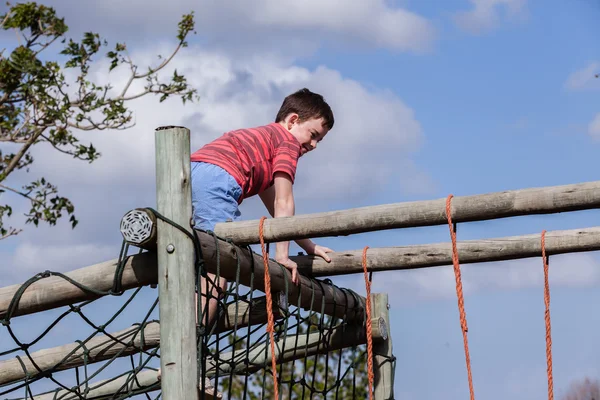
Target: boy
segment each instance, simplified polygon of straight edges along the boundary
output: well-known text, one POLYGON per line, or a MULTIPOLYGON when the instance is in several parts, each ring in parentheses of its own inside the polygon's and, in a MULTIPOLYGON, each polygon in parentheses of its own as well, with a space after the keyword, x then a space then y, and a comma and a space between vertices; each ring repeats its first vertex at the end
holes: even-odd
MULTIPOLYGON (((334 119, 332 111, 321 95, 304 88, 286 97, 273 123, 255 128, 234 130, 205 145, 191 155, 191 181, 194 229, 213 231, 216 223, 239 219, 240 215, 239 206, 243 200, 258 194, 272 217, 293 216, 295 212, 293 187, 298 159, 316 148, 318 144, 333 127, 334 119)), ((294 284, 299 283, 296 263, 289 259, 289 241, 276 243, 275 260, 290 270, 294 284)), ((332 249, 314 244, 309 238, 295 242, 309 254, 314 254, 330 262, 328 254, 332 249)), ((219 295, 216 286, 211 291, 208 310, 202 322, 206 326, 210 326, 217 312, 218 303, 216 299, 219 295)), ((200 278, 201 306, 205 311, 206 279, 200 278)), ((215 275, 207 273, 210 280, 225 291, 227 283, 222 277, 217 283, 215 275)), ((205 379, 205 390, 212 395, 215 391, 209 379, 205 379)), ((162 374, 158 369, 158 380, 162 374)), ((216 397, 221 397, 219 392, 216 397)))
MULTIPOLYGON (((238 207, 243 200, 258 194, 272 217, 293 216, 295 212, 293 187, 298 159, 316 148, 318 144, 333 127, 334 119, 332 111, 321 95, 304 88, 286 97, 273 123, 255 128, 231 131, 202 147, 191 155, 191 180, 194 229, 213 230, 216 223, 239 219, 240 215, 238 207)), ((289 259, 289 241, 276 243, 275 260, 290 270, 294 284, 299 283, 296 263, 289 259)), ((331 249, 314 244, 309 238, 295 242, 309 254, 314 254, 330 262, 327 254, 331 249)), ((210 325, 217 311, 217 290, 215 286, 211 294, 207 313, 202 322, 210 325)), ((208 273, 209 279, 225 291, 227 282, 221 277, 217 283, 215 275, 208 273)), ((201 278, 201 306, 205 311, 206 281, 201 278)))

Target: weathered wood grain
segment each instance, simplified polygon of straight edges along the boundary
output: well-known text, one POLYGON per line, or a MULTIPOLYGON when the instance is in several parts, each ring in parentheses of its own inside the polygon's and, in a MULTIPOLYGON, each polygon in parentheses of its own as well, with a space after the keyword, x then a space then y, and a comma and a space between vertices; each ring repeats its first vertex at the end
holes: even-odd
MULTIPOLYGON (((159 219, 157 223, 157 249, 160 328, 162 397, 166 400, 198 399, 197 378, 196 315, 194 253, 194 244, 190 238, 171 224, 159 219)), ((189 225, 192 214, 190 166, 190 129, 179 127, 170 127, 165 129, 160 128, 155 131, 157 211, 166 218, 191 232, 189 225)))
MULTIPOLYGON (((365 298, 349 291, 324 282, 318 282, 306 276, 300 276, 300 285, 294 285, 291 280, 291 272, 271 259, 269 265, 272 292, 279 292, 286 296, 288 304, 296 306, 306 310, 315 310, 331 316, 344 317, 348 319, 362 319, 364 315, 365 298)), ((239 283, 251 288, 264 291, 264 274, 265 270, 262 256, 247 249, 242 249, 230 243, 220 240, 215 241, 214 237, 204 232, 195 231, 200 240, 203 257, 208 272, 216 273, 219 260, 221 276, 230 281, 236 281, 236 271, 238 260, 240 266, 239 283)))
MULTIPOLYGON (((330 236, 343 236, 357 233, 402 228, 447 224, 446 209, 446 198, 433 200, 396 203, 334 211, 268 219, 264 224, 264 238, 266 242, 330 236)), ((546 214, 600 208, 600 180, 584 183, 506 191, 475 195, 453 197, 451 211, 453 222, 461 222, 480 221, 525 215, 546 214)), ((216 223, 214 231, 219 237, 231 239, 235 243, 239 245, 259 243, 259 220, 216 223)))
MULTIPOLYGON (((160 346, 159 323, 152 321, 145 325, 141 332, 138 325, 107 335, 98 335, 83 343, 87 352, 84 360, 84 350, 79 343, 73 343, 37 351, 30 354, 31 358, 25 355, 20 356, 21 362, 16 358, 0 361, 0 385, 11 383, 21 380, 28 376, 32 378, 39 374, 39 371, 48 371, 56 367, 55 371, 60 371, 111 359, 115 356, 123 357, 138 353, 141 350, 148 350, 160 346), (141 338, 143 333, 144 340, 142 344, 141 338)), ((221 333, 235 328, 240 329, 250 325, 263 324, 267 323, 266 298, 262 296, 251 301, 243 301, 226 304, 223 315, 217 323, 215 333, 221 333)), ((274 307, 273 313, 276 320, 283 318, 278 306, 274 307)))
MULTIPOLYGON (((277 364, 289 362, 318 354, 324 354, 331 351, 366 344, 366 326, 362 323, 343 323, 324 334, 319 332, 296 334, 276 340, 275 349, 277 364)), ((218 366, 214 360, 207 361, 207 376, 215 377, 218 367, 219 375, 227 375, 232 371, 237 374, 253 373, 263 368, 271 359, 271 348, 267 342, 254 347, 248 352, 238 350, 234 353, 230 352, 220 354, 218 366), (248 364, 244 363, 247 358, 248 364)), ((390 339, 376 335, 373 331, 373 343, 383 342, 390 339)), ((379 325, 385 325, 385 321, 380 321, 379 325)))
MULTIPOLYGON (((448 265, 452 265, 452 251, 451 242, 430 244, 380 248, 369 248, 367 252, 367 266, 369 271, 384 271, 423 268, 448 265)), ((500 238, 457 241, 457 248, 461 264, 512 260, 535 257, 541 257, 541 233, 500 238)), ((303 274, 318 277, 358 273, 362 273, 362 249, 345 252, 338 252, 330 254, 331 262, 327 263, 321 259, 313 256, 298 256, 292 258, 299 264, 299 271, 303 274)), ((546 232, 546 251, 548 255, 593 251, 600 250, 600 227, 546 232)))
MULTIPOLYGON (((133 393, 145 393, 160 390, 161 388, 160 382, 157 377, 157 372, 152 370, 145 370, 136 374, 128 373, 114 379, 108 379, 90 383, 88 392, 86 398, 97 400, 111 399, 118 395, 117 397, 123 397, 131 391, 133 393)), ((81 395, 75 394, 63 389, 59 389, 54 391, 38 395, 32 397, 31 400, 53 400, 57 399, 64 400, 71 400, 80 399, 81 395)), ((87 388, 82 385, 79 389, 83 392, 87 388)), ((212 397, 206 396, 206 400, 212 400, 212 397)))
MULTIPOLYGON (((63 274, 85 288, 81 289, 61 277, 55 276, 44 277, 28 286, 17 304, 18 306, 11 317, 31 314, 101 297, 85 289, 89 288, 103 292, 109 291, 113 286, 118 265, 118 258, 82 268, 63 274)), ((122 289, 126 290, 157 283, 157 270, 156 253, 143 253, 131 256, 127 258, 121 280, 122 289)), ((22 285, 18 284, 0 288, 0 319, 6 318, 11 302, 22 285)))
MULTIPOLYGON (((451 242, 382 248, 370 248, 367 253, 369 270, 378 271, 399 270, 451 265, 452 261, 451 242)), ((540 233, 528 235, 463 241, 458 241, 457 246, 461 264, 521 259, 541 256, 540 233)), ((35 283, 25 291, 17 313, 21 315, 53 308, 94 297, 60 278, 50 277, 35 283)), ((358 273, 362 273, 362 250, 330 253, 332 261, 328 263, 312 256, 295 256, 290 258, 298 263, 300 271, 303 275, 303 288, 312 286, 309 276, 319 277, 358 273)), ((546 250, 548 255, 600 250, 600 226, 580 229, 548 231, 546 235, 546 250)), ((123 276, 123 287, 130 288, 156 283, 156 255, 151 252, 129 257, 123 276)), ((115 260, 75 270, 67 275, 96 289, 107 290, 112 286, 116 264, 115 260)), ((234 245, 218 240, 217 244, 221 255, 221 272, 231 280, 235 279, 236 258, 234 245)), ((204 259, 208 272, 216 272, 216 247, 213 237, 200 233, 204 259)), ((20 284, 0 289, 0 318, 4 318, 10 302, 20 284)), ((283 273, 275 262, 271 262, 272 286, 279 291, 285 291, 285 277, 290 272, 283 273)), ((246 250, 239 250, 243 255, 241 281, 243 285, 250 285, 251 258, 246 250)), ((262 290, 262 256, 255 254, 253 258, 257 267, 254 288, 262 290)), ((340 293, 340 289, 326 289, 329 294, 336 293, 338 299, 346 296, 346 292, 340 293)), ((299 292, 294 290, 292 296, 299 292)))
POLYGON ((387 293, 371 293, 372 315, 379 318, 383 319, 388 330, 387 335, 387 340, 377 341, 373 341, 373 356, 374 384, 374 400, 390 400, 394 399, 394 389, 395 361, 392 361, 393 353, 393 348, 392 337, 390 329, 388 295, 387 293))

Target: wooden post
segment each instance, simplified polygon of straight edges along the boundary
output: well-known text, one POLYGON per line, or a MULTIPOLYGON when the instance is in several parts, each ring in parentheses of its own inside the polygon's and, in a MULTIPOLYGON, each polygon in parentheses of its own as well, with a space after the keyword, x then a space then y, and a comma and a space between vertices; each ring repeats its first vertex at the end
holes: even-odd
POLYGON ((395 361, 392 360, 393 352, 392 339, 390 329, 388 295, 387 293, 371 293, 371 299, 373 310, 373 316, 384 320, 387 331, 385 336, 387 340, 373 341, 373 352, 374 358, 373 362, 374 376, 374 400, 390 400, 394 399, 394 372, 395 361))
MULTIPOLYGON (((162 397, 166 400, 198 399, 198 375, 196 337, 195 279, 193 242, 188 236, 167 222, 158 219, 157 224, 157 246, 159 301, 161 356, 161 375, 162 397)), ((156 163, 157 210, 161 215, 179 225, 191 233, 190 223, 192 214, 190 174, 190 130, 182 127, 162 127, 155 131, 156 163)))

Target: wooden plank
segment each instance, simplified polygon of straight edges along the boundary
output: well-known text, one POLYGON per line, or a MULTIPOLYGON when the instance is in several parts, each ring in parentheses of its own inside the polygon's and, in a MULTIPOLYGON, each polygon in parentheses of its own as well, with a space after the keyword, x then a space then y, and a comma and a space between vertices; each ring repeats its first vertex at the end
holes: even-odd
MULTIPOLYGON (((171 224, 159 219, 157 223, 157 248, 160 328, 162 397, 166 400, 197 399, 199 394, 198 387, 196 333, 194 245, 190 238, 171 224)), ((191 232, 190 224, 192 213, 190 173, 190 130, 182 127, 166 127, 157 129, 155 133, 156 163, 157 210, 161 215, 191 232)))
POLYGON ((393 346, 390 327, 388 293, 371 293, 372 315, 373 316, 383 319, 387 328, 386 336, 388 340, 373 341, 373 353, 374 357, 373 361, 374 377, 374 400, 390 400, 394 399, 394 385, 395 363, 392 359, 393 355, 393 346))
MULTIPOLYGON (((287 297, 287 303, 307 310, 314 310, 328 315, 348 319, 362 319, 364 315, 365 298, 350 291, 325 282, 317 282, 306 276, 300 276, 300 285, 294 285, 291 280, 291 273, 273 260, 269 260, 269 268, 272 292, 279 292, 287 297)), ((236 280, 236 273, 238 261, 240 266, 239 279, 240 284, 259 290, 264 291, 264 264, 262 256, 247 249, 240 248, 223 240, 216 240, 213 236, 201 231, 195 231, 200 241, 203 257, 207 271, 216 274, 217 270, 217 260, 220 256, 220 276, 231 282, 236 280)))
MULTIPOLYGON (((343 323, 333 329, 330 335, 324 335, 317 333, 294 335, 278 340, 276 346, 277 363, 283 363, 308 357, 318 354, 364 344, 366 343, 366 333, 364 324, 351 324, 343 323)), ((114 380, 105 380, 90 384, 90 390, 87 398, 102 399, 110 399, 114 394, 127 392, 128 389, 149 392, 160 389, 160 383, 157 379, 157 371, 145 370, 137 374, 133 380, 131 373, 114 380)), ((234 362, 234 373, 252 373, 261 369, 271 358, 270 347, 265 348, 265 344, 261 344, 252 348, 249 354, 242 350, 235 351, 235 358, 232 352, 220 354, 220 358, 234 362), (243 361, 248 357, 250 361, 249 366, 243 361)), ((50 393, 34 396, 32 400, 51 400, 57 398, 64 400, 77 399, 77 395, 68 394, 67 390, 61 389, 50 393)), ((207 360, 207 377, 215 377, 217 370, 216 363, 207 360)), ((220 376, 231 373, 231 366, 227 363, 218 364, 220 376)), ((372 342, 377 343, 388 340, 374 334, 372 342)), ((207 393, 205 399, 212 400, 212 396, 207 393)), ((384 321, 379 321, 378 325, 383 326, 384 321)))
MULTIPOLYGON (((136 374, 132 373, 127 373, 115 379, 109 379, 91 383, 89 385, 89 390, 85 398, 97 400, 103 399, 124 398, 129 393, 143 393, 161 390, 160 382, 157 378, 157 372, 153 370, 144 370, 136 374)), ((80 399, 81 395, 76 394, 64 389, 56 389, 58 390, 26 398, 33 400, 71 400, 80 399)), ((81 393, 87 388, 83 385, 79 387, 81 393)), ((211 400, 214 398, 206 396, 205 400, 211 400)))
MULTIPOLYGON (((364 323, 343 323, 324 333, 316 332, 300 334, 295 334, 276 340, 275 349, 277 364, 284 363, 345 348, 366 344, 366 328, 364 323)), ((241 374, 252 373, 270 365, 271 355, 271 349, 268 342, 253 346, 247 354, 243 349, 220 354, 218 367, 213 359, 207 359, 207 376, 213 378, 216 374, 218 369, 220 377, 227 378, 233 369, 234 374, 241 374)), ((389 339, 378 336, 373 330, 373 343, 379 343, 389 339)), ((377 325, 381 326, 386 323, 381 319, 377 325)))
MULTIPOLYGON (((141 342, 142 332, 137 325, 112 333, 108 336, 100 335, 94 337, 84 343, 87 354, 84 361, 84 349, 80 343, 72 343, 47 349, 43 349, 32 353, 28 356, 21 356, 20 361, 16 358, 0 361, 0 385, 16 382, 23 379, 27 376, 31 378, 37 376, 40 371, 48 371, 54 368, 55 371, 60 371, 98 362, 108 360, 116 356, 123 357, 138 353, 140 349, 147 350, 160 346, 159 323, 152 320, 143 329, 144 343, 141 342)), ((237 307, 235 303, 226 303, 223 315, 218 321, 215 333, 229 331, 236 327, 240 329, 251 325, 267 323, 266 304, 265 296, 254 299, 250 302, 238 302, 237 307)), ((273 313, 276 320, 282 318, 278 307, 274 307, 273 313)))
MULTIPOLYGON (((376 271, 398 270, 451 265, 451 242, 383 248, 370 248, 367 253, 369 270, 376 271)), ((521 236, 463 241, 458 241, 457 246, 461 264, 500 261, 541 256, 540 233, 521 236)), ((24 315, 86 300, 97 296, 81 290, 61 278, 49 277, 34 283, 24 293, 16 315, 24 315)), ((293 256, 303 277, 303 287, 312 285, 307 276, 319 277, 362 273, 362 249, 330 253, 331 264, 311 256, 293 256)), ((546 235, 546 251, 550 255, 600 250, 600 227, 579 229, 548 231, 546 235)), ((150 252, 128 257, 121 282, 126 289, 157 283, 156 266, 156 255, 150 252)), ((112 287, 116 265, 116 259, 87 267, 65 274, 75 280, 97 290, 107 290, 112 287)), ((230 279, 235 279, 236 258, 234 246, 219 240, 218 247, 222 255, 222 271, 226 272, 230 279)), ((211 272, 216 272, 216 249, 213 237, 200 232, 206 268, 211 272)), ((5 318, 10 303, 21 285, 14 285, 0 289, 0 318, 5 318)), ((270 268, 276 278, 272 285, 285 290, 283 275, 273 261, 270 268)), ((244 273, 249 274, 252 261, 244 249, 244 273)), ((262 289, 262 273, 254 279, 254 289, 262 289)), ((251 284, 249 275, 241 275, 242 284, 247 286, 251 284)), ((257 266, 262 266, 262 258, 255 254, 254 261, 257 266)), ((345 294, 336 289, 336 298, 343 298, 345 294)))
POLYGON ((46 371, 53 369, 58 363, 62 361, 55 371, 60 371, 83 366, 87 361, 88 365, 97 362, 110 359, 117 355, 122 357, 137 353, 141 350, 148 350, 156 347, 160 344, 159 335, 159 323, 150 321, 143 329, 144 343, 141 339, 142 332, 138 325, 110 334, 122 343, 106 335, 99 335, 89 340, 83 344, 79 343, 73 343, 37 351, 30 354, 31 358, 25 355, 16 358, 0 361, 0 385, 16 382, 23 379, 27 376, 33 378, 39 374, 39 370, 46 371), (86 360, 84 360, 86 349, 88 351, 86 360))
MULTIPOLYGON (((451 242, 441 243, 381 248, 369 248, 367 254, 369 271, 381 271, 400 270, 452 265, 452 251, 451 242)), ((541 233, 500 238, 457 241, 457 248, 461 264, 512 260, 535 257, 541 257, 541 233)), ((330 253, 331 262, 327 263, 321 259, 313 256, 299 256, 291 258, 298 263, 300 274, 318 277, 350 274, 363 272, 362 261, 362 250, 353 250, 345 252, 330 253)), ((546 250, 548 255, 552 255, 600 250, 600 227, 580 229, 551 231, 546 232, 546 250)))
MULTIPOLYGON (((26 315, 102 297, 84 289, 88 288, 103 292, 109 291, 113 286, 118 265, 118 258, 82 268, 63 274, 84 287, 83 290, 61 277, 55 276, 44 277, 28 286, 17 304, 16 310, 11 317, 26 315)), ((121 280, 122 289, 126 290, 157 283, 157 272, 156 253, 143 253, 128 257, 125 264, 121 280)), ((6 318, 11 303, 17 294, 22 284, 0 288, 0 319, 6 318)))
MULTIPOLYGON (((447 224, 445 208, 446 198, 434 200, 405 202, 294 216, 268 219, 264 224, 264 237, 267 242, 331 236, 338 236, 382 230, 447 224)), ((454 196, 451 211, 453 221, 459 223, 463 222, 478 221, 526 215, 555 213, 600 208, 600 181, 549 187, 532 188, 466 196, 454 196)), ((254 244, 259 243, 259 220, 216 223, 214 231, 219 237, 232 239, 237 245, 254 244)))
MULTIPOLYGON (((321 301, 326 301, 325 314, 361 318, 365 302, 364 297, 354 295, 331 284, 322 283, 318 284, 308 277, 302 277, 300 286, 296 286, 291 283, 291 275, 287 269, 282 269, 276 262, 271 260, 270 265, 272 292, 283 292, 288 298, 288 303, 309 310, 313 307, 320 307, 321 301), (311 300, 312 290, 315 290, 315 298, 311 300), (286 280, 289 286, 286 293, 286 280)), ((264 291, 264 264, 261 256, 221 240, 216 240, 211 236, 203 232, 195 231, 200 239, 206 271, 217 274, 217 251, 221 257, 220 274, 231 282, 236 282, 237 255, 236 247, 240 256, 240 284, 264 291)), ((39 281, 28 287, 23 294, 16 316, 50 309, 98 297, 89 292, 78 289, 68 281, 52 276, 39 281)), ((130 288, 157 283, 156 263, 156 253, 149 252, 130 256, 127 261, 123 274, 122 283, 124 288, 130 288)), ((117 264, 115 260, 80 269, 65 275, 92 288, 108 290, 112 285, 117 264)), ((14 285, 0 290, 0 317, 4 317, 13 298, 22 285, 14 285)))

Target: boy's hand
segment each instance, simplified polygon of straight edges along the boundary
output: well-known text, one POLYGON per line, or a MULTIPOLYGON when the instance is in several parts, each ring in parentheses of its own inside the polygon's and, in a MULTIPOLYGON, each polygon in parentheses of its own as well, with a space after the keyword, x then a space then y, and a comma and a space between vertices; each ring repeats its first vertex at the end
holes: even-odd
POLYGON ((326 247, 318 245, 315 245, 313 252, 314 255, 322 257, 326 262, 330 262, 331 261, 330 257, 325 253, 329 253, 334 251, 326 247))
POLYGON ((274 259, 292 272, 292 282, 297 285, 299 284, 299 278, 297 270, 297 264, 293 261, 291 260, 287 257, 283 257, 279 258, 274 259))

